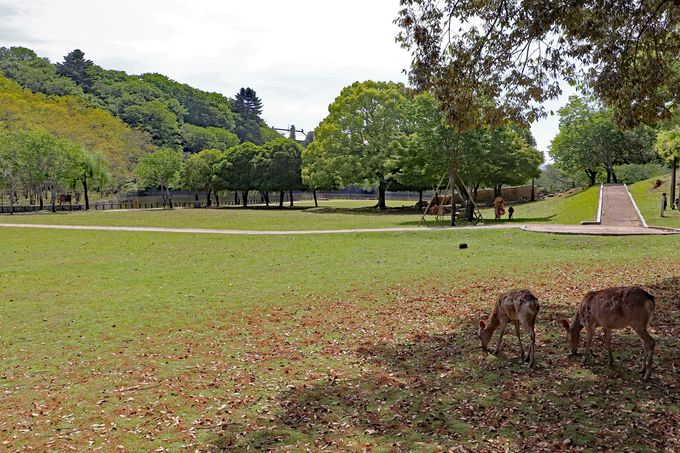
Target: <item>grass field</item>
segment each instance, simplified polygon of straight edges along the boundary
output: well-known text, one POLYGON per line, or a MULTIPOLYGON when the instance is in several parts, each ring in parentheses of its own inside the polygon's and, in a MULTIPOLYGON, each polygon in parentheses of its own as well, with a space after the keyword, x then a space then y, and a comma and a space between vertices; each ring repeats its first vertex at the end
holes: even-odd
POLYGON ((647 223, 652 226, 658 226, 680 228, 680 211, 670 209, 671 204, 670 195, 670 175, 667 175, 639 182, 630 186, 629 189, 647 223), (660 204, 663 192, 668 194, 668 209, 665 213, 664 217, 661 217, 660 210, 660 204), (654 189, 654 181, 661 180, 662 185, 654 189))
MULTIPOLYGON (((82 231, 1 229, 0 254, 0 436, 4 449, 141 451, 194 449, 359 450, 440 450, 461 445, 464 449, 552 451, 568 447, 644 451, 678 451, 680 342, 680 257, 667 251, 680 247, 680 237, 596 237, 556 236, 506 230, 265 237, 82 231), (639 341, 629 330, 613 337, 618 368, 608 369, 600 340, 595 341, 595 359, 588 367, 567 356, 567 346, 556 320, 572 315, 581 295, 591 288, 636 283, 648 285, 658 298, 652 333, 658 343, 653 381, 641 385, 635 369, 639 364, 639 341), (497 357, 481 352, 475 333, 478 320, 487 314, 500 290, 527 285, 541 298, 536 369, 527 371, 516 362, 516 339, 506 334, 504 353, 497 357), (469 243, 469 249, 458 250, 459 242, 469 243)), ((128 213, 96 213, 101 219, 128 213)), ((221 211, 185 211, 199 215, 221 211)))
MULTIPOLYGON (((80 225, 133 226, 187 228, 274 230, 286 230, 412 227, 420 224, 421 214, 416 210, 407 208, 414 204, 409 201, 388 201, 388 211, 380 212, 372 208, 373 201, 336 200, 321 202, 318 208, 313 208, 313 202, 299 203, 295 208, 273 209, 257 208, 249 209, 233 208, 196 210, 192 209, 158 210, 104 211, 0 215, 0 223, 36 223, 80 225)), ((532 203, 516 204, 515 223, 567 223, 576 224, 583 220, 592 220, 596 217, 598 191, 593 187, 582 192, 550 198, 532 203)), ((495 224, 492 209, 483 209, 484 224, 495 224)), ((434 216, 428 216, 428 220, 433 221, 434 216)), ((508 222, 507 217, 499 223, 508 222)))

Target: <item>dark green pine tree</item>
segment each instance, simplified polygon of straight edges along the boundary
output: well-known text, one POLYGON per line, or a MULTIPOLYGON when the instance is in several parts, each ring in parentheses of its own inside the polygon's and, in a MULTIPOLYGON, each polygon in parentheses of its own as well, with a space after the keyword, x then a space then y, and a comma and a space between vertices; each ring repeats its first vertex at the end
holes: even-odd
POLYGON ((64 63, 56 63, 57 72, 61 75, 71 79, 87 91, 91 88, 93 82, 91 77, 87 70, 93 65, 93 61, 85 59, 85 55, 80 49, 75 49, 64 57, 64 63))
POLYGON ((241 88, 235 98, 233 110, 240 115, 243 121, 249 121, 254 120, 259 122, 262 111, 262 102, 257 96, 255 90, 249 88, 241 88))

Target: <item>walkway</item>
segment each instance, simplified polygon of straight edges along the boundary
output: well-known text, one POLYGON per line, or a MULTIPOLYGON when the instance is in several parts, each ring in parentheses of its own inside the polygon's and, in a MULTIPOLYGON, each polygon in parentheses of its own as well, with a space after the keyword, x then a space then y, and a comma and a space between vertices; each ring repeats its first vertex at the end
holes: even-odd
POLYGON ((642 227, 644 226, 636 207, 633 202, 625 185, 621 184, 604 184, 602 193, 603 199, 602 203, 601 226, 629 227, 642 227))

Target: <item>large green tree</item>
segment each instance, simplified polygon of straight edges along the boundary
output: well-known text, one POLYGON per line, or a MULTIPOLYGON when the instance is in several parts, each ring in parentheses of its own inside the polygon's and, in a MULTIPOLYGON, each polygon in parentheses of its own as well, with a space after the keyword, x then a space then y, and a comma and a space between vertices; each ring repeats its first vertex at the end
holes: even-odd
POLYGON ((178 186, 180 181, 180 174, 182 169, 183 161, 182 154, 174 150, 165 148, 143 156, 140 159, 138 164, 135 169, 135 173, 139 179, 140 183, 148 187, 157 187, 161 189, 163 199, 164 207, 173 208, 171 192, 170 189, 178 186))
POLYGON ((398 157, 397 152, 400 147, 399 141, 408 131, 406 90, 401 83, 365 81, 355 83, 343 89, 340 94, 329 107, 329 114, 315 131, 315 143, 330 157, 328 161, 335 169, 342 180, 343 185, 368 183, 378 185, 378 202, 376 206, 381 209, 386 209, 385 195, 388 185, 398 170, 398 157))
MULTIPOLYGON (((292 140, 281 137, 279 139, 269 142, 264 145, 261 153, 257 156, 256 165, 258 172, 259 187, 266 192, 273 191, 278 191, 280 195, 279 202, 279 206, 282 207, 285 191, 290 191, 302 188, 301 170, 302 160, 301 155, 302 147, 292 140)), ((291 204, 294 203, 291 196, 291 204)))
POLYGON ((224 187, 237 191, 241 190, 243 207, 248 207, 248 192, 258 186, 258 180, 256 159, 262 152, 262 148, 250 142, 246 142, 226 150, 221 161, 217 164, 216 171, 217 176, 224 187))
POLYGON ((679 73, 674 70, 680 50, 680 0, 627 1, 609 0, 570 1, 480 0, 400 0, 401 7, 396 22, 401 29, 398 39, 413 55, 411 78, 417 87, 433 89, 443 106, 448 122, 460 131, 496 124, 509 118, 523 123, 545 114, 544 102, 561 94, 559 82, 563 79, 573 83, 578 81, 590 85, 596 96, 613 108, 614 118, 619 125, 629 126, 651 122, 666 116, 680 101, 679 73))
POLYGON ((206 149, 190 156, 185 162, 182 171, 182 185, 191 190, 206 191, 206 206, 212 206, 211 194, 214 193, 217 205, 219 206, 219 199, 218 192, 220 188, 219 183, 219 178, 217 172, 217 166, 223 157, 222 151, 214 149, 206 149))
POLYGON ((646 163, 653 159, 654 130, 645 126, 629 131, 621 131, 614 122, 611 111, 595 102, 579 97, 573 96, 565 107, 560 110, 560 130, 551 143, 550 153, 558 167, 572 175, 582 171, 586 173, 591 185, 595 183, 599 170, 604 170, 607 182, 617 181, 615 170, 616 165, 632 163, 646 163))
POLYGON ((93 61, 85 59, 85 54, 79 49, 75 49, 65 56, 63 62, 57 63, 56 68, 59 74, 72 80, 86 91, 88 91, 93 86, 93 81, 92 77, 88 71, 93 65, 93 61))

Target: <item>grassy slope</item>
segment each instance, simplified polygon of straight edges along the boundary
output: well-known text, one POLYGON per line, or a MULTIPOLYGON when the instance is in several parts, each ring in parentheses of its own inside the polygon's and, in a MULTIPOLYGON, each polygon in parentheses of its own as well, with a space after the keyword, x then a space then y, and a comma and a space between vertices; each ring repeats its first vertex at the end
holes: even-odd
POLYGON ((660 226, 680 228, 680 212, 676 210, 667 210, 663 219, 660 215, 660 204, 662 193, 667 193, 669 200, 669 208, 670 206, 670 174, 660 177, 639 182, 630 186, 629 189, 635 200, 641 213, 649 225, 654 226, 660 226), (658 179, 664 182, 660 187, 653 189, 653 182, 658 179))
MULTIPOLYGON (((11 215, 0 215, 0 223, 45 223, 81 225, 146 226, 212 228, 223 229, 290 230, 319 229, 367 228, 418 226, 421 214, 411 211, 389 210, 383 214, 369 208, 373 203, 369 201, 342 200, 321 202, 319 208, 311 208, 311 202, 299 203, 308 209, 285 210, 269 209, 253 209, 245 210, 238 208, 196 210, 103 212, 99 211, 47 214, 11 215)), ((596 216, 598 190, 594 187, 585 191, 567 196, 560 196, 532 203, 516 205, 515 222, 539 223, 543 222, 576 224, 583 220, 592 219, 596 216)), ((399 208, 413 203, 404 201, 389 201, 388 206, 399 208)), ((494 223, 492 210, 486 208, 482 213, 488 223, 494 223)))
POLYGON ((248 445, 265 448, 333 445, 335 449, 393 448, 396 441, 405 449, 432 449, 464 443, 468 448, 552 450, 566 438, 579 445, 620 449, 623 444, 642 449, 677 448, 678 395, 677 390, 678 307, 680 260, 666 252, 680 245, 680 238, 640 237, 624 238, 551 236, 515 231, 475 231, 294 237, 215 237, 163 234, 4 230, 0 248, 0 380, 0 434, 11 450, 29 445, 38 450, 124 446, 130 450, 216 446, 231 450, 248 445), (597 341, 598 358, 587 368, 567 358, 563 336, 553 321, 571 314, 582 292, 607 284, 656 284, 658 356, 655 383, 640 387, 632 369, 639 349, 637 339, 629 333, 615 335, 616 355, 624 359, 618 372, 608 371, 597 341), (513 286, 530 286, 542 298, 537 369, 528 373, 515 363, 515 339, 506 334, 506 353, 497 358, 480 352, 474 333, 477 320, 487 312, 498 292, 513 286), (455 246, 464 241, 471 247, 463 252, 455 246))

